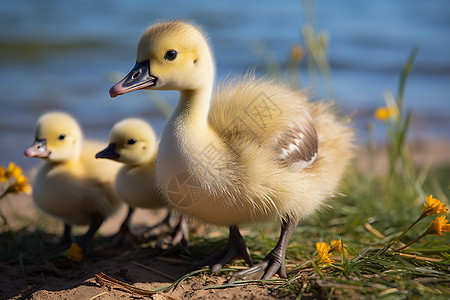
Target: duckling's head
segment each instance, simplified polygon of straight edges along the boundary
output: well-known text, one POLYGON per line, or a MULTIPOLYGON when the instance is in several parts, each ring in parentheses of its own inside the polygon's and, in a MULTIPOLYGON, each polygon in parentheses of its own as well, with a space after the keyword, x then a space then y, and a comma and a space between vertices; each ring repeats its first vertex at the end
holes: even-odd
POLYGON ((38 157, 53 162, 62 162, 78 158, 81 152, 82 140, 83 138, 81 129, 77 121, 70 115, 64 112, 50 112, 41 116, 36 123, 35 132, 35 142, 23 153, 27 157, 38 157))
POLYGON ((205 85, 212 84, 214 75, 214 64, 213 57, 204 34, 200 28, 192 24, 179 21, 158 23, 146 29, 142 35, 139 42, 137 52, 136 64, 126 77, 110 89, 110 96, 113 97, 133 91, 143 89, 168 90, 177 90, 181 91, 194 90, 204 87, 205 85))
POLYGON ((147 163, 155 157, 157 150, 157 141, 155 133, 151 126, 143 120, 135 118, 123 120, 115 124, 111 130, 108 147, 96 154, 96 158, 106 158, 121 162, 131 166, 135 166, 147 163))

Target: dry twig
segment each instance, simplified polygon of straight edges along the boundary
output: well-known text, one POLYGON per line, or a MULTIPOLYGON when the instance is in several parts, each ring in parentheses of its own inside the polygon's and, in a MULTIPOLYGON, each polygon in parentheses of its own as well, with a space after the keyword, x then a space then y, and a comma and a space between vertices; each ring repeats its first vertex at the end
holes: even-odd
MULTIPOLYGON (((120 289, 125 290, 129 292, 145 296, 149 296, 157 294, 160 294, 160 292, 151 291, 138 288, 118 280, 106 275, 102 272, 99 273, 94 275, 94 277, 97 283, 101 286, 115 286, 119 288, 120 289)), ((173 297, 166 294, 162 294, 169 299, 178 299, 173 297)))

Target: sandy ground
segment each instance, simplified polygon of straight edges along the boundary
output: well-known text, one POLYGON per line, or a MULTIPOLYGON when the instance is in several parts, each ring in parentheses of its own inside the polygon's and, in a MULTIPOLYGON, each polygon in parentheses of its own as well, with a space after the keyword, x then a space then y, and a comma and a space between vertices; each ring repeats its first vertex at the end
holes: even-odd
MULTIPOLYGON (((28 261, 22 265, 16 261, 0 262, 0 299, 139 299, 143 298, 160 299, 176 298, 181 299, 294 299, 296 295, 280 295, 269 285, 252 285, 222 289, 201 289, 207 286, 215 286, 226 283, 227 277, 223 275, 203 275, 186 280, 173 290, 164 294, 143 295, 138 292, 131 292, 117 286, 101 286, 95 279, 95 274, 102 273, 140 289, 150 290, 167 285, 189 272, 188 262, 182 258, 182 250, 167 253, 146 243, 138 247, 120 248, 93 249, 92 253, 79 264, 64 258, 48 260, 38 257, 32 264, 28 261)), ((41 213, 36 210, 30 196, 24 195, 9 195, 0 201, 0 209, 7 218, 10 231, 18 230, 24 226, 24 222, 32 226, 40 220, 41 213)), ((427 166, 450 164, 450 141, 431 141, 413 142, 411 146, 414 162, 427 166)), ((143 210, 138 210, 132 221, 133 228, 138 231, 155 224, 164 217, 165 211, 150 212, 143 210)), ((126 212, 125 206, 121 211, 102 225, 99 236, 108 236, 116 232, 125 216, 126 212)), ((357 159, 360 168, 368 169, 368 154, 362 147, 358 150, 357 159)), ((381 172, 386 166, 385 150, 381 149, 377 152, 376 169, 381 172)), ((62 232, 62 226, 56 222, 54 233, 62 232)))
MULTIPOLYGON (((24 262, 22 270, 19 263, 14 261, 0 262, 0 299, 139 299, 143 298, 160 299, 269 299, 277 298, 284 299, 296 298, 293 295, 281 296, 275 293, 269 286, 257 285, 216 290, 201 290, 207 286, 216 286, 226 283, 227 277, 222 275, 205 275, 191 278, 183 282, 173 291, 166 293, 157 293, 153 295, 143 295, 138 292, 128 291, 116 285, 101 286, 95 279, 95 274, 103 273, 132 286, 148 291, 171 284, 177 279, 190 272, 188 261, 180 257, 184 251, 179 249, 174 249, 172 253, 166 254, 164 250, 154 246, 154 242, 144 243, 134 247, 121 247, 105 248, 97 242, 89 256, 85 257, 82 262, 78 263, 63 257, 52 259, 37 258, 32 262, 24 262)), ((36 224, 43 214, 35 208, 30 196, 24 195, 9 195, 0 202, 0 208, 8 220, 9 230, 17 230, 22 227, 24 218, 30 220, 29 224, 36 224)), ((167 213, 163 210, 152 212, 141 210, 137 210, 132 222, 136 234, 162 220, 167 213)), ((120 212, 102 225, 99 235, 107 237, 116 232, 126 214, 126 210, 124 206, 120 212)), ((62 225, 55 222, 54 232, 62 233, 62 225)), ((77 228, 82 232, 83 228, 77 228)))

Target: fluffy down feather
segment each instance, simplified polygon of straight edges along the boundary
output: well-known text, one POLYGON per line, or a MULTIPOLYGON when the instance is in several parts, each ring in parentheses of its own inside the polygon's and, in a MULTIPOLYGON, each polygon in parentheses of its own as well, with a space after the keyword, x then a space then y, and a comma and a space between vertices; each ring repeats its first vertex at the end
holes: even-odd
MULTIPOLYGON (((45 212, 70 224, 83 225, 90 225, 94 218, 100 217, 105 218, 114 213, 119 207, 121 203, 114 191, 113 184, 120 165, 110 161, 100 161, 95 159, 95 153, 104 143, 90 140, 83 140, 81 129, 75 119, 68 114, 61 112, 49 112, 40 117, 36 125, 35 136, 36 140, 44 140, 49 153, 47 157, 42 157, 45 161, 37 173, 33 185, 33 199, 37 206, 45 212)), ((25 156, 34 156, 30 147, 25 152, 25 156)))

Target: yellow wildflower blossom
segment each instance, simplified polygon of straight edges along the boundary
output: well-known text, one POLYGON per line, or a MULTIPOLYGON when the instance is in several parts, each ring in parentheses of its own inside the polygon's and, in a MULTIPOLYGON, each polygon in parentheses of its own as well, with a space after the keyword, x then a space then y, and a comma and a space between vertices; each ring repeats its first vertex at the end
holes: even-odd
POLYGON ((447 214, 448 212, 446 205, 431 195, 427 197, 426 198, 426 203, 423 208, 422 213, 423 216, 427 215, 428 216, 436 214, 447 214))
POLYGON ((9 180, 9 178, 7 176, 7 172, 5 168, 1 166, 0 167, 0 182, 4 182, 9 180))
POLYGON ((447 220, 445 215, 443 215, 438 217, 430 224, 430 225, 427 231, 429 235, 430 234, 431 234, 443 236, 446 232, 450 232, 450 224, 448 224, 449 221, 447 220))
POLYGON ((316 243, 316 248, 318 253, 316 257, 316 261, 317 265, 321 266, 325 265, 329 265, 333 263, 335 261, 329 257, 331 257, 330 248, 330 246, 326 243, 322 242, 324 243, 316 243))
POLYGON ((27 178, 23 175, 19 175, 21 176, 15 177, 15 183, 10 187, 11 191, 11 192, 16 193, 22 192, 30 194, 32 189, 28 182, 27 178))
POLYGON ((450 232, 450 224, 448 224, 449 221, 447 220, 445 215, 441 215, 436 218, 436 219, 432 221, 427 230, 421 235, 404 246, 397 249, 395 250, 397 251, 404 250, 424 237, 430 234, 443 236, 446 232, 450 232))
POLYGON ((79 244, 77 243, 72 243, 71 248, 70 246, 69 254, 67 257, 71 260, 76 262, 80 262, 83 258, 83 255, 82 250, 79 244))
MULTIPOLYGON (((331 243, 331 247, 330 252, 337 251, 335 252, 341 253, 342 251, 342 239, 338 239, 340 240, 333 240, 331 243)), ((346 252, 345 248, 344 251, 346 252)))
POLYGON ((294 61, 301 61, 305 54, 304 48, 299 44, 296 44, 291 47, 290 56, 291 60, 294 61))
MULTIPOLYGON (((444 203, 441 202, 437 199, 431 195, 427 197, 426 198, 427 205, 425 203, 421 214, 417 220, 411 224, 408 228, 403 231, 401 235, 397 237, 394 241, 396 241, 403 237, 408 231, 420 221, 427 216, 433 215, 436 214, 444 214, 448 213, 448 211, 444 203)), ((427 232, 425 235, 428 234, 427 232)))
POLYGON ((325 242, 319 243, 320 242, 316 243, 316 248, 319 254, 320 253, 329 252, 330 250, 330 246, 326 243, 325 242))
POLYGON ((6 182, 7 184, 6 188, 5 188, 3 193, 0 198, 4 196, 9 193, 18 193, 20 192, 31 193, 31 187, 28 183, 28 179, 23 175, 22 169, 13 162, 9 162, 8 168, 0 167, 0 182, 6 182))
POLYGON ((376 109, 374 113, 374 117, 379 120, 384 121, 388 120, 390 118, 394 119, 395 117, 396 119, 399 113, 398 108, 395 106, 389 106, 387 107, 380 107, 376 109))
POLYGON ((18 177, 22 175, 23 174, 22 169, 13 162, 10 162, 8 167, 7 174, 10 178, 13 177, 18 177))
POLYGON ((10 162, 7 169, 3 168, 5 167, 0 167, 0 182, 8 181, 11 178, 16 177, 16 178, 22 175, 22 169, 13 162, 10 162))

